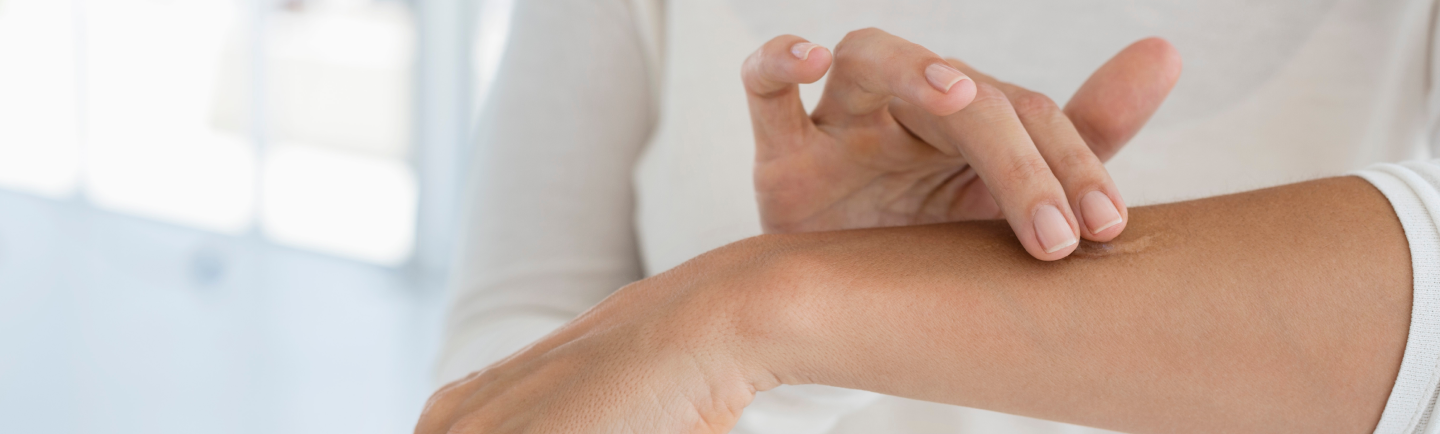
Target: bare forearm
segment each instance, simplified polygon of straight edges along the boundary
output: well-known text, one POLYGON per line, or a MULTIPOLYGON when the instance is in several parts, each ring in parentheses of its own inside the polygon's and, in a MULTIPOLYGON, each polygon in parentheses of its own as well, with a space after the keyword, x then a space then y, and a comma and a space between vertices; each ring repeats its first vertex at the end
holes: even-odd
POLYGON ((1401 226, 1383 196, 1359 178, 1338 178, 1182 203, 1132 209, 1130 227, 1112 243, 1086 245, 1069 259, 1048 263, 1029 258, 1002 223, 990 222, 771 237, 763 242, 783 244, 785 266, 797 269, 746 331, 772 373, 782 382, 829 384, 1135 432, 1298 431, 1360 432, 1374 429, 1398 369, 1409 323, 1411 284, 1409 253, 1401 226))

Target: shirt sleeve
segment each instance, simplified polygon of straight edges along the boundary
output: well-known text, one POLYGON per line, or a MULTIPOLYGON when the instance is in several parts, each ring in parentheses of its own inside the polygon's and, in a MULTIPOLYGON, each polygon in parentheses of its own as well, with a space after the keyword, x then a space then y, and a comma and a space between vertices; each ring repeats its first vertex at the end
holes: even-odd
POLYGON ((1386 196, 1403 227, 1411 254, 1413 281, 1413 301, 1409 332, 1399 372, 1375 432, 1379 434, 1415 434, 1435 432, 1440 426, 1429 427, 1440 380, 1440 231, 1436 230, 1440 222, 1440 159, 1426 162, 1410 162, 1399 164, 1379 164, 1354 173, 1370 182, 1386 196))
POLYGON ((655 123, 653 53, 636 24, 635 5, 625 0, 518 0, 515 4, 505 51, 476 125, 476 141, 466 192, 466 211, 458 255, 450 280, 448 314, 435 378, 442 384, 491 364, 549 333, 624 285, 642 277, 633 224, 632 168, 655 123))

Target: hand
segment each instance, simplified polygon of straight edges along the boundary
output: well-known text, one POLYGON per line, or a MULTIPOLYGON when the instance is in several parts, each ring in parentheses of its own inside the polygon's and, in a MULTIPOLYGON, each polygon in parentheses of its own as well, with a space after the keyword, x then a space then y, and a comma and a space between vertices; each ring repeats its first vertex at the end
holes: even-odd
POLYGON ((1148 121, 1179 77, 1179 57, 1167 42, 1152 38, 1133 43, 1094 73, 1063 111, 1043 95, 986 76, 955 60, 947 61, 920 46, 873 28, 849 33, 831 52, 795 36, 780 36, 768 42, 745 62, 743 72, 757 144, 755 182, 764 230, 775 233, 918 224, 1005 217, 1029 254, 1041 260, 1061 259, 1074 250, 1077 237, 1106 242, 1122 232, 1129 212, 1101 162, 1113 155, 1148 121), (829 71, 834 63, 824 94, 813 113, 807 115, 800 101, 797 84, 814 82, 829 71))
POLYGON ((769 273, 778 261, 769 261, 755 242, 741 242, 706 254, 670 271, 625 287, 556 332, 507 359, 439 389, 428 402, 414 433, 418 434, 585 433, 677 434, 682 433, 726 433, 731 429, 756 392, 779 385, 774 376, 746 369, 750 364, 734 337, 745 327, 760 327, 767 312, 756 297, 771 297, 769 273), (749 312, 760 317, 738 317, 736 312, 749 312))

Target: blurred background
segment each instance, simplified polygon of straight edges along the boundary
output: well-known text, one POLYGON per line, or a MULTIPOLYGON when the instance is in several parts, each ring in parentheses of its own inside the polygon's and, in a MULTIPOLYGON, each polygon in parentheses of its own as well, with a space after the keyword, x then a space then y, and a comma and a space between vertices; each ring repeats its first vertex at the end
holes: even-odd
POLYGON ((408 432, 431 389, 430 368, 438 341, 444 279, 450 259, 467 151, 470 117, 500 54, 511 0, 0 0, 0 433, 378 433, 408 432))

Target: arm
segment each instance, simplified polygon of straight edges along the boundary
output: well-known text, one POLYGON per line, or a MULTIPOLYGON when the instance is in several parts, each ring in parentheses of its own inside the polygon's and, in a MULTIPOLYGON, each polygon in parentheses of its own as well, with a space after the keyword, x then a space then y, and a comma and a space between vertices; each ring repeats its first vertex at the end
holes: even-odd
POLYGON ((816 382, 1133 432, 1367 432, 1376 426, 1399 367, 1410 317, 1410 262, 1404 234, 1384 196, 1359 178, 1338 178, 1184 203, 1134 209, 1131 227, 1114 243, 1084 246, 1072 260, 1046 264, 1029 259, 999 224, 970 224, 824 234, 782 240, 804 278, 778 291, 774 312, 757 312, 753 321, 766 351, 758 355, 782 383, 816 382))
POLYGON ((622 286, 642 277, 633 234, 631 168, 653 125, 654 110, 644 52, 626 0, 517 1, 505 57, 480 118, 469 189, 469 210, 460 257, 454 268, 446 336, 437 375, 447 382, 499 360, 564 324, 622 286))
POLYGON ((1001 221, 758 237, 719 249, 665 273, 627 287, 559 331, 504 362, 437 392, 416 432, 489 432, 495 426, 525 427, 537 432, 726 432, 755 393, 782 384, 829 384, 1136 432, 1369 432, 1390 408, 1428 404, 1432 390, 1386 405, 1406 348, 1411 309, 1411 264, 1405 238, 1416 228, 1401 226, 1384 196, 1356 177, 1323 180, 1183 203, 1133 209, 1131 228, 1108 245, 1088 245, 1075 257, 1047 264, 1030 259, 1001 221))

